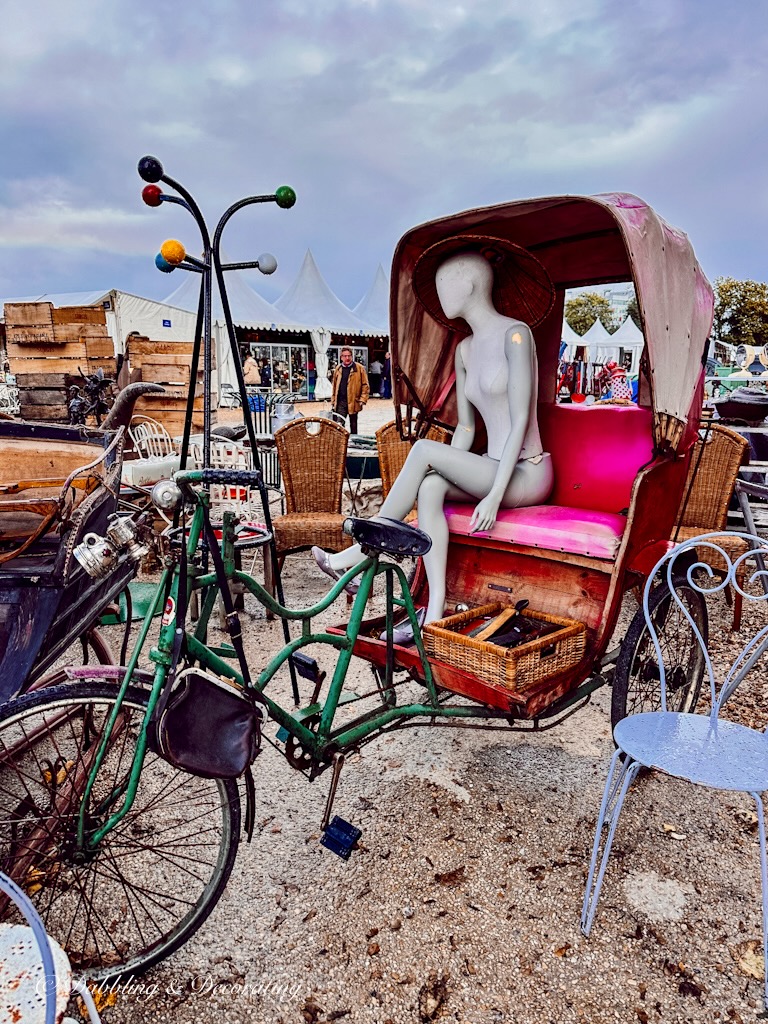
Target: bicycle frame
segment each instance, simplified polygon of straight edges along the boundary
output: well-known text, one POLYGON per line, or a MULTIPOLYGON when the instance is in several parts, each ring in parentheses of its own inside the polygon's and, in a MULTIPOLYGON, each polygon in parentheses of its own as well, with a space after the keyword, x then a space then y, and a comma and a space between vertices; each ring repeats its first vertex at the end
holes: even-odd
MULTIPOLYGON (((269 611, 285 620, 301 622, 302 634, 288 642, 259 673, 252 685, 267 714, 299 744, 312 761, 311 779, 332 765, 336 756, 358 746, 385 728, 419 718, 434 719, 484 718, 509 720, 509 714, 486 706, 445 703, 455 694, 438 693, 423 644, 405 574, 398 564, 380 561, 378 551, 342 576, 319 602, 307 608, 291 609, 274 599, 258 581, 235 566, 235 515, 225 512, 221 545, 226 582, 238 582, 269 611), (385 576, 387 636, 390 654, 378 692, 383 707, 364 712, 341 725, 335 724, 338 709, 374 696, 376 692, 360 695, 344 692, 348 669, 375 578, 385 576), (310 644, 325 644, 338 652, 335 670, 324 701, 291 711, 270 696, 267 686, 294 654, 310 644), (395 609, 405 609, 413 628, 426 694, 426 701, 396 704, 392 637, 395 609), (324 611, 340 596, 346 584, 359 575, 361 583, 344 633, 312 632, 312 619, 324 611), (309 719, 317 723, 314 729, 305 724, 309 719), (395 596, 395 580, 399 587, 399 596, 395 596)), ((158 643, 148 654, 155 667, 155 674, 130 773, 124 785, 95 810, 97 814, 110 813, 102 825, 88 833, 85 811, 124 699, 149 633, 152 617, 160 607, 175 609, 179 600, 180 566, 171 564, 164 569, 155 598, 147 612, 88 778, 79 814, 78 848, 92 851, 129 811, 136 796, 147 747, 147 728, 168 675, 177 628, 172 611, 163 616, 158 643), (109 810, 121 797, 122 805, 109 810)), ((233 662, 236 653, 231 645, 211 646, 207 643, 208 624, 222 583, 214 571, 196 575, 194 560, 202 537, 208 493, 189 489, 197 504, 187 528, 184 555, 188 561, 186 608, 193 589, 203 591, 199 618, 194 630, 185 630, 184 645, 187 661, 244 686, 242 674, 233 662)), ((184 484, 201 483, 205 471, 184 471, 184 484)))

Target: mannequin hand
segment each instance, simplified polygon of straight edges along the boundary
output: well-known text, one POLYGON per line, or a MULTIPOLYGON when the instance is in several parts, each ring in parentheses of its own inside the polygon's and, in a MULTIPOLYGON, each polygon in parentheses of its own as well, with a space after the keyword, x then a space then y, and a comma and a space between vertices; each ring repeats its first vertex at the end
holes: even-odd
POLYGON ((498 511, 500 504, 500 500, 489 494, 479 502, 474 511, 469 524, 471 533, 480 532, 487 532, 492 528, 496 520, 498 511))

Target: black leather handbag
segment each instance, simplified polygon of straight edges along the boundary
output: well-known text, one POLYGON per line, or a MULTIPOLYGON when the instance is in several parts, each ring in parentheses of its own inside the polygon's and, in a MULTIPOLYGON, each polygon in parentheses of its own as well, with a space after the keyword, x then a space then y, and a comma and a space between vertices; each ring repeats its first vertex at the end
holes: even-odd
POLYGON ((176 767, 192 774, 208 778, 235 778, 241 776, 254 761, 259 751, 261 712, 240 685, 197 668, 188 668, 178 673, 172 685, 168 700, 159 702, 150 725, 152 732, 150 746, 165 760, 176 767))

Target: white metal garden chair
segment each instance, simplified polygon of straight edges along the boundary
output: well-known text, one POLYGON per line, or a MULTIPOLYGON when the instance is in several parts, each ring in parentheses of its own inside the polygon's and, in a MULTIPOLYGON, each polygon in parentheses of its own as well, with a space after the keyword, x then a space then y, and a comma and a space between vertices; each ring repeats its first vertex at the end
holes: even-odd
MULTIPOLYGON (((613 734, 617 748, 610 765, 598 819, 581 918, 581 930, 588 936, 592 926, 611 848, 625 798, 641 767, 711 789, 745 793, 752 797, 757 817, 762 885, 763 923, 763 955, 768 964, 768 870, 762 794, 768 791, 768 738, 766 734, 720 717, 721 709, 768 648, 768 620, 739 653, 722 679, 718 680, 704 638, 686 603, 681 600, 676 588, 683 584, 690 595, 692 588, 705 597, 721 592, 729 585, 749 601, 766 601, 765 584, 768 540, 753 535, 716 532, 692 538, 665 555, 650 575, 644 591, 643 605, 648 632, 655 649, 660 678, 661 710, 628 716, 617 724, 613 734), (658 572, 688 621, 702 650, 710 688, 711 710, 705 714, 667 711, 667 696, 677 682, 666 677, 663 656, 648 599, 658 572), (733 557, 735 537, 748 542, 749 549, 733 557), (728 571, 714 571, 709 563, 714 556, 728 571)), ((764 1000, 768 1009, 768 977, 764 977, 764 1000)))

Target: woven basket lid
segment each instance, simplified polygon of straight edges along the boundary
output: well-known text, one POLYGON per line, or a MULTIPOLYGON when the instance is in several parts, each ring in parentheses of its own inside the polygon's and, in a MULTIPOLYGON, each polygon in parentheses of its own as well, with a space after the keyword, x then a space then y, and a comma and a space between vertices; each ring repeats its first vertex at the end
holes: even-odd
POLYGON ((555 290, 549 275, 542 263, 523 247, 502 238, 473 234, 463 234, 449 237, 427 248, 417 260, 413 273, 413 289, 419 301, 434 320, 452 330, 467 334, 468 328, 463 318, 450 319, 446 317, 439 300, 435 282, 436 273, 440 265, 451 256, 461 253, 478 253, 491 263, 494 273, 492 300, 497 311, 505 316, 521 320, 532 328, 540 323, 550 311, 554 302, 555 290))

